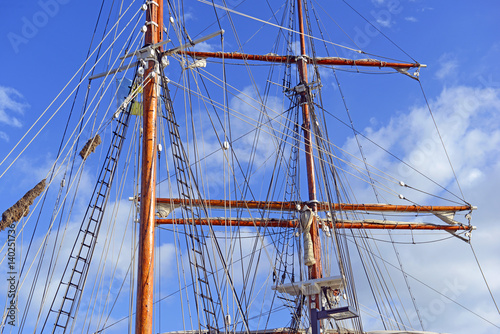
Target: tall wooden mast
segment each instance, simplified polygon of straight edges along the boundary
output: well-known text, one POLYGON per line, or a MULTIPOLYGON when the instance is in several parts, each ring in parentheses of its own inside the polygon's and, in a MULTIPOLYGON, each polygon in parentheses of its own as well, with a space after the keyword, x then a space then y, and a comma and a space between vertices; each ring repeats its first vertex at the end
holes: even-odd
MULTIPOLYGON (((157 62, 157 57, 153 55, 146 57, 147 67, 144 74, 145 82, 143 93, 143 127, 142 150, 141 179, 139 248, 137 289, 136 320, 136 333, 151 334, 153 330, 153 290, 154 268, 154 234, 156 203, 155 199, 156 173, 156 125, 158 101, 158 89, 159 77, 157 62)), ((163 14, 163 0, 157 0, 148 2, 146 21, 147 32, 145 38, 146 45, 156 44, 162 40, 163 14)))
MULTIPOLYGON (((313 210, 313 220, 310 229, 310 233, 313 246, 313 251, 315 262, 309 269, 308 275, 310 279, 322 278, 321 251, 321 247, 318 226, 316 219, 317 208, 316 185, 314 170, 313 149, 313 145, 311 127, 311 118, 309 104, 309 90, 308 85, 307 62, 306 48, 303 17, 302 0, 297 0, 300 40, 300 49, 301 55, 297 61, 299 74, 300 85, 304 88, 300 94, 300 103, 302 108, 303 128, 305 146, 306 164, 306 169, 308 184, 309 202, 308 206, 313 210)), ((319 295, 313 295, 309 301, 309 305, 312 313, 319 306, 320 300, 319 295)))

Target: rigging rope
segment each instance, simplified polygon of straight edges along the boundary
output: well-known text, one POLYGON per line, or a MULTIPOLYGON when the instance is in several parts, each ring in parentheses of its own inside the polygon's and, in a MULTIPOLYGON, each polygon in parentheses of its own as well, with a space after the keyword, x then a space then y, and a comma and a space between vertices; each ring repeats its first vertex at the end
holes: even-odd
POLYGON ((465 203, 464 195, 460 185, 454 168, 451 162, 451 160, 447 150, 440 132, 435 119, 428 100, 420 80, 418 80, 419 84, 429 112, 440 140, 442 146, 455 179, 455 181, 461 194, 463 202, 464 201, 465 203))
MULTIPOLYGON (((98 45, 94 51, 88 56, 84 62, 80 67, 56 96, 45 110, 44 110, 27 131, 19 140, 0 163, 0 167, 20 144, 28 134, 42 118, 59 97, 83 68, 104 41, 104 38, 98 45)), ((63 105, 78 88, 82 84, 83 80, 82 78, 77 84, 77 86, 69 93, 67 98, 63 101, 60 107, 56 109, 56 110, 42 126, 41 128, 35 135, 26 145, 21 151, 13 160, 9 166, 0 174, 0 179, 10 168, 14 163, 34 140, 61 109, 63 105)), ((118 19, 113 28, 120 23, 120 20, 131 7, 135 0, 134 0, 125 11, 118 19)), ((96 62, 83 78, 85 78, 91 73, 98 63, 96 62)), ((105 37, 106 38, 112 32, 112 28, 105 37)), ((138 14, 141 10, 140 8, 134 15, 134 16, 138 14)), ((104 52, 103 56, 109 49, 111 46, 104 52)), ((130 20, 126 27, 131 22, 130 20)), ((101 57, 99 60, 103 58, 101 57)))
POLYGON ((477 257, 471 242, 469 242, 470 247, 473 254, 476 262, 480 271, 484 281, 486 285, 492 300, 496 308, 498 313, 500 314, 500 310, 493 295, 489 285, 487 281, 484 273, 477 257))
POLYGON ((401 51, 409 57, 414 61, 416 62, 416 60, 412 57, 398 45, 394 42, 386 35, 372 23, 368 20, 358 11, 351 6, 346 0, 341 0, 356 13, 375 29, 390 42, 395 46, 401 51))
MULTIPOLYGON (((404 273, 419 283, 448 300, 464 309, 473 314, 484 321, 497 328, 500 329, 500 326, 487 319, 476 312, 465 306, 456 301, 457 300, 452 299, 436 289, 427 284, 413 275, 412 275, 407 272, 404 273)), ((399 271, 401 269, 379 256, 373 253, 372 252, 373 255, 389 265, 399 271)), ((369 250, 364 249, 368 252, 369 250)))
MULTIPOLYGON (((223 6, 217 5, 212 5, 216 7, 233 13, 265 24, 276 27, 280 29, 290 31, 296 34, 300 34, 300 32, 295 30, 292 30, 283 26, 278 25, 258 18, 251 16, 223 6)), ((323 42, 353 51, 358 53, 362 53, 362 51, 358 50, 345 46, 335 43, 328 41, 323 41, 323 42)), ((205 4, 211 5, 213 4, 208 1, 204 0, 196 0, 199 2, 205 4)), ((313 39, 318 40, 322 40, 318 38, 310 35, 304 34, 304 36, 313 39)))

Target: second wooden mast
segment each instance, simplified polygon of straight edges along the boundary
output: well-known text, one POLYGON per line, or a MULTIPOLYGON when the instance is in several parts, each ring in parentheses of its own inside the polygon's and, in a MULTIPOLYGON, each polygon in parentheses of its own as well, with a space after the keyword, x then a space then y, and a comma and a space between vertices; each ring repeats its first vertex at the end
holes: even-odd
MULTIPOLYGON (((136 311, 136 333, 149 334, 153 333, 153 290, 154 268, 154 237, 156 202, 156 143, 159 74, 156 50, 152 50, 145 58, 145 65, 143 96, 143 127, 142 150, 141 177, 140 216, 139 248, 136 311)), ((147 1, 146 25, 147 31, 145 37, 145 45, 151 45, 162 41, 163 21, 163 0, 147 1)))
POLYGON ((314 161, 311 126, 311 118, 309 104, 309 98, 308 94, 309 90, 308 85, 307 60, 305 39, 304 32, 302 5, 302 0, 297 0, 300 38, 300 46, 301 56, 298 62, 297 61, 300 82, 299 85, 303 85, 304 89, 301 89, 300 98, 300 103, 302 108, 303 126, 304 140, 306 160, 306 169, 308 184, 309 204, 313 212, 313 222, 310 229, 310 232, 313 243, 313 251, 316 262, 309 269, 309 278, 312 279, 320 278, 322 275, 320 244, 318 229, 315 219, 317 209, 316 184, 314 170, 314 161))
MULTIPOLYGON (((303 15, 302 0, 297 0, 298 18, 300 36, 300 55, 297 64, 299 75, 299 85, 303 86, 303 89, 300 89, 300 104, 302 108, 303 127, 305 151, 309 201, 308 205, 312 210, 312 221, 309 231, 312 243, 312 249, 314 258, 312 265, 308 266, 308 275, 309 279, 316 279, 322 277, 321 250, 321 243, 318 229, 318 225, 316 221, 317 209, 316 184, 314 169, 314 161, 311 122, 308 80, 307 65, 307 59, 303 15)), ((320 307, 321 299, 320 295, 310 295, 309 302, 310 312, 315 312, 316 308, 320 307)), ((311 315, 311 321, 315 318, 311 315)))

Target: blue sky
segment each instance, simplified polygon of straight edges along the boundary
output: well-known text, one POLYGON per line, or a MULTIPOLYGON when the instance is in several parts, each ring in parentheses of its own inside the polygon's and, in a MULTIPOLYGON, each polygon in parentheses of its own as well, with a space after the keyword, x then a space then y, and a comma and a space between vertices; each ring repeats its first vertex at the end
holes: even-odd
MULTIPOLYGON (((411 1, 372 0, 349 2, 369 23, 339 1, 329 1, 325 4, 312 2, 321 14, 325 8, 337 24, 329 23, 330 40, 354 48, 359 47, 369 54, 410 61, 406 53, 419 62, 428 65, 420 71, 422 85, 440 130, 466 199, 480 209, 473 214, 473 224, 479 228, 473 234, 473 246, 495 297, 500 298, 499 260, 497 255, 500 251, 496 236, 500 229, 496 221, 500 182, 500 72, 499 3, 493 0, 480 2, 415 0, 411 1)), ((85 58, 100 5, 99 1, 52 0, 30 1, 21 2, 1 2, 0 7, 0 59, 3 65, 0 76, 0 161, 4 158, 75 73, 85 58)), ((438 158, 442 152, 435 138, 434 127, 417 82, 399 75, 362 75, 339 72, 339 78, 356 128, 453 191, 457 191, 446 160, 438 158)), ((440 291, 453 290, 449 295, 498 326, 500 321, 468 245, 457 240, 449 240, 438 246, 401 246, 400 253, 409 263, 409 271, 427 279, 440 291), (434 277, 437 270, 445 272, 445 278, 434 277), (427 263, 423 258, 436 260, 427 263)), ((4 210, 47 173, 55 155, 70 104, 68 103, 26 151, 28 157, 19 161, 0 178, 0 211, 4 210)), ((422 310, 428 310, 426 321, 437 331, 456 333, 491 333, 499 329, 437 296, 423 292, 422 310)), ((272 52, 276 29, 237 15, 232 16, 242 29, 238 33, 247 53, 272 52), (255 31, 261 27, 265 37, 253 38, 255 31)), ((207 5, 194 1, 186 1, 184 5, 191 36, 196 38, 218 29, 217 24, 205 29, 213 20, 213 10, 207 5)), ((407 175, 396 162, 387 160, 367 142, 363 142, 370 163, 406 180, 408 184, 422 185, 416 175, 407 175)), ((350 129, 341 126, 329 134, 338 146, 351 151, 357 150, 350 129)), ((247 1, 236 7, 239 11, 266 21, 272 16, 267 4, 259 6, 247 1)), ((228 20, 224 19, 221 26, 226 32, 225 51, 232 51, 237 45, 228 20)), ((338 89, 331 73, 324 72, 323 79, 325 89, 334 89, 330 96, 339 97, 338 89)), ((210 41, 202 46, 208 50, 219 51, 220 43, 210 41)), ((335 109, 344 109, 339 99, 328 103, 335 109)), ((170 242, 162 245, 171 255, 174 249, 170 242)), ((11 156, 0 167, 2 175, 11 160, 11 156)), ((272 0, 271 7, 277 10, 282 2, 272 0)), ((340 56, 348 56, 349 52, 336 48, 340 56)), ((416 201, 426 201, 415 194, 410 194, 416 201)), ((241 89, 250 92, 248 80, 241 89)), ((240 1, 228 1, 229 6, 239 5, 240 1)), ((437 192, 433 185, 425 185, 426 189, 437 192)), ((244 110, 245 104, 232 101, 244 110)), ((271 100, 270 104, 279 105, 279 101, 271 100)), ((179 73, 171 69, 172 78, 179 73)), ((346 121, 345 112, 338 117, 346 121)), ((95 173, 99 166, 92 164, 95 173)))

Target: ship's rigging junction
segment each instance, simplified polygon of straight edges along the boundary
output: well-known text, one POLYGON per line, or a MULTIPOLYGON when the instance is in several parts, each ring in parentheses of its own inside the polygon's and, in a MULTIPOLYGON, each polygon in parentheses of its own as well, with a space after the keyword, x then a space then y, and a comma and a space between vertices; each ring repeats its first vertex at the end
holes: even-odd
POLYGON ((356 130, 339 77, 342 70, 354 76, 391 73, 400 80, 420 83, 419 72, 424 66, 410 57, 408 61, 376 56, 358 48, 328 42, 328 33, 313 2, 293 0, 274 8, 272 20, 262 22, 238 9, 198 0, 205 10, 205 28, 191 31, 183 3, 154 1, 120 7, 115 26, 98 20, 94 34, 103 33, 99 42, 92 41, 76 87, 64 102, 74 97, 72 106, 64 105, 69 114, 58 152, 36 201, 20 201, 4 213, 2 227, 15 223, 18 234, 29 240, 21 257, 16 300, 19 317, 17 327, 6 327, 7 308, 3 316, 2 333, 97 333, 110 332, 191 334, 240 333, 254 334, 309 333, 313 334, 370 333, 373 325, 382 327, 386 333, 433 333, 419 311, 419 297, 412 291, 420 280, 405 270, 398 248, 449 239, 461 244, 471 241, 473 205, 465 200, 457 180, 450 191, 356 130), (233 23, 239 17, 257 22, 265 35, 257 45, 271 44, 271 52, 257 54, 251 37, 242 42, 233 23), (366 146, 414 173, 409 182, 371 164, 366 146), (333 143, 331 126, 341 127, 351 135, 355 154, 333 143), (426 189, 411 181, 422 176, 426 189), (347 115, 340 120, 337 108, 347 115), (331 103, 334 95, 342 101, 331 103), (390 251, 390 261, 382 258, 390 251))

